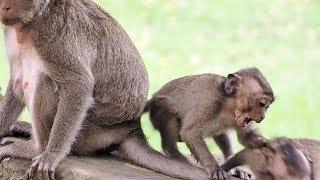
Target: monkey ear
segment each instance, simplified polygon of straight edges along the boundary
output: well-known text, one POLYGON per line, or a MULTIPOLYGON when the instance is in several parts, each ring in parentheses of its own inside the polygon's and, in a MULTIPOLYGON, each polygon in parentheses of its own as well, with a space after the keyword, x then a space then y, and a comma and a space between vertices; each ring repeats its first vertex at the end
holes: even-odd
POLYGON ((235 93, 237 90, 237 89, 239 86, 241 78, 239 75, 233 74, 229 74, 227 77, 227 78, 224 85, 224 89, 226 93, 226 94, 230 95, 235 93))

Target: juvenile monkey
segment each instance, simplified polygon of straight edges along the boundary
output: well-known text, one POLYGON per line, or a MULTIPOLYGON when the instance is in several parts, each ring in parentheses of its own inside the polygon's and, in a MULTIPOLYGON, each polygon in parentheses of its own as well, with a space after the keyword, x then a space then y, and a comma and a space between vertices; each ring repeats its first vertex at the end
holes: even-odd
POLYGON ((248 164, 251 169, 254 173, 257 179, 266 180, 320 180, 320 141, 308 139, 299 139, 277 138, 270 142, 271 149, 266 147, 262 148, 252 149, 248 148, 241 151, 226 161, 221 167, 227 171, 233 168, 244 164, 248 164))
POLYGON ((145 111, 150 111, 150 115, 151 121, 155 128, 159 130, 162 138, 162 146, 166 155, 184 161, 188 161, 178 150, 176 144, 179 140, 185 142, 193 155, 201 164, 207 173, 213 176, 214 178, 225 179, 227 175, 219 166, 213 155, 210 152, 204 142, 204 138, 208 137, 212 137, 223 152, 225 159, 234 153, 230 138, 226 131, 232 128, 236 129, 240 142, 247 147, 263 146, 267 141, 251 126, 247 126, 251 121, 255 121, 259 123, 265 118, 265 114, 269 106, 274 100, 273 92, 268 82, 258 69, 254 68, 250 68, 241 70, 226 77, 214 74, 208 74, 196 75, 179 78, 168 83, 157 92, 153 96, 146 106, 145 111))
POLYGON ((204 171, 189 164, 170 159, 151 149, 148 145, 141 128, 140 117, 146 102, 148 90, 148 77, 146 69, 136 48, 126 33, 116 20, 90 0, 0 0, 0 19, 4 26, 7 51, 10 64, 10 79, 4 99, 0 107, 0 138, 10 134, 10 127, 16 122, 25 106, 29 110, 32 116, 32 139, 28 141, 19 141, 0 148, 0 159, 8 156, 34 159, 33 163, 27 174, 31 177, 37 177, 45 180, 54 178, 54 171, 61 161, 68 155, 86 155, 107 149, 111 146, 123 157, 139 165, 170 176, 185 179, 204 179, 208 178, 204 171))

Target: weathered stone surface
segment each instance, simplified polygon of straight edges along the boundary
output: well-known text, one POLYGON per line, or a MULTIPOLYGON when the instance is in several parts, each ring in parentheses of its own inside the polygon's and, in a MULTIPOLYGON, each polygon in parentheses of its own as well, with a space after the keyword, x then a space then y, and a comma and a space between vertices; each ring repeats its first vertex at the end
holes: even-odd
MULTIPOLYGON (((126 179, 131 180, 141 180, 145 179, 150 180, 162 180, 175 179, 146 169, 136 166, 132 164, 118 159, 112 156, 107 157, 69 157, 60 164, 56 173, 56 178, 59 180, 108 180, 122 180, 126 179)), ((22 177, 31 164, 30 161, 21 159, 7 158, 1 162, 0 167, 0 180, 16 180, 22 177)))

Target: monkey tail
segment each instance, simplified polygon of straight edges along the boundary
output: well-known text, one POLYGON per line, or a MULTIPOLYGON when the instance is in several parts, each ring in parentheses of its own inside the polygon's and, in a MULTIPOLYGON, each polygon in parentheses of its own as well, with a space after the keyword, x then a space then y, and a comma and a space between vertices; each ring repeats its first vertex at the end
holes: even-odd
POLYGON ((146 113, 150 111, 151 107, 151 100, 148 100, 144 108, 143 113, 146 113))
POLYGON ((149 112, 153 105, 156 104, 158 104, 156 103, 163 100, 170 99, 166 96, 158 95, 159 96, 154 96, 152 99, 148 100, 144 108, 143 113, 145 113, 149 112))
POLYGON ((201 179, 208 179, 206 172, 199 168, 189 163, 183 162, 167 157, 153 149, 149 146, 141 130, 140 132, 136 132, 122 142, 119 147, 119 155, 129 161, 133 162, 133 163, 146 168, 175 178, 200 180, 201 179))

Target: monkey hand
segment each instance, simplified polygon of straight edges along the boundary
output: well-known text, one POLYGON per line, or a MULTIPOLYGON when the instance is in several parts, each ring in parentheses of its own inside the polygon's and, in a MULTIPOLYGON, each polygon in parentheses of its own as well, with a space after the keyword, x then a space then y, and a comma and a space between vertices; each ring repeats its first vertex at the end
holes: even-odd
POLYGON ((269 140, 265 138, 262 136, 256 134, 256 135, 249 137, 251 138, 247 140, 248 142, 246 146, 249 148, 256 149, 260 149, 264 147, 269 147, 270 145, 269 140))
POLYGON ((30 168, 27 172, 28 177, 31 178, 37 177, 38 179, 45 180, 55 180, 55 174, 54 174, 57 167, 60 163, 64 157, 62 157, 57 153, 50 153, 46 151, 41 154, 33 159, 33 162, 30 168))
POLYGON ((212 173, 211 179, 216 180, 224 180, 228 179, 228 174, 224 171, 223 171, 219 165, 215 165, 214 168, 213 168, 211 173, 212 173))
POLYGON ((251 174, 241 169, 235 168, 233 169, 231 169, 228 173, 229 175, 235 177, 239 178, 243 180, 251 180, 253 179, 251 174))

